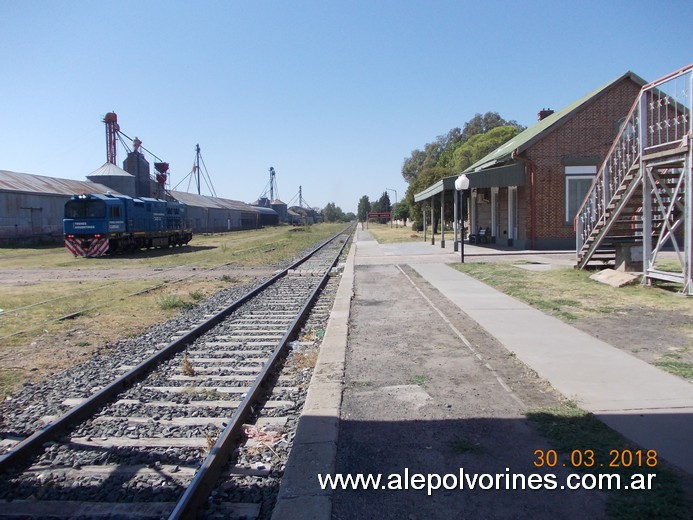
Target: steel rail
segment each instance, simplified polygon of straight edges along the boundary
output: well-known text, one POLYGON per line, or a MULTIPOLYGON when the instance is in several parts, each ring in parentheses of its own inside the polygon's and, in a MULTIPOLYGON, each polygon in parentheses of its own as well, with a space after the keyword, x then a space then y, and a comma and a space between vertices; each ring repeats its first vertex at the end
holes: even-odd
POLYGON ((224 430, 219 436, 211 451, 202 464, 184 493, 177 503, 168 520, 192 519, 197 517, 197 513, 206 502, 210 493, 214 488, 231 454, 237 445, 237 440, 241 435, 244 422, 252 412, 252 408, 258 399, 264 384, 280 360, 284 358, 288 344, 298 333, 302 324, 312 308, 315 301, 326 284, 329 277, 331 268, 337 263, 349 240, 345 240, 332 262, 288 329, 264 365, 247 394, 233 414, 224 430))
POLYGON ((20 464, 34 454, 41 450, 44 444, 62 433, 71 426, 86 419, 99 408, 111 401, 114 396, 131 386, 138 381, 152 368, 162 361, 172 356, 182 350, 189 344, 218 324, 239 307, 286 275, 289 270, 294 269, 303 263, 320 250, 343 233, 343 231, 324 241, 306 255, 247 293, 210 318, 148 358, 122 376, 100 390, 81 404, 77 405, 42 429, 33 434, 17 444, 7 453, 0 456, 0 474, 20 464))

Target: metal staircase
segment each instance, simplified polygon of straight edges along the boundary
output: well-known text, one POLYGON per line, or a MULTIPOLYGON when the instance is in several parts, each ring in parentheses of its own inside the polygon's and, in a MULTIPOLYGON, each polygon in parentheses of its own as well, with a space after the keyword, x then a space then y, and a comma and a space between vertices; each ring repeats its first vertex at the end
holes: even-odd
POLYGON ((678 71, 643 87, 638 98, 621 126, 620 130, 575 218, 577 262, 577 268, 613 266, 627 257, 631 266, 635 257, 642 262, 643 284, 649 284, 655 279, 681 284, 683 294, 693 295, 693 187, 691 171, 693 64, 678 71), (658 254, 665 250, 674 252, 673 261, 659 262, 658 254))

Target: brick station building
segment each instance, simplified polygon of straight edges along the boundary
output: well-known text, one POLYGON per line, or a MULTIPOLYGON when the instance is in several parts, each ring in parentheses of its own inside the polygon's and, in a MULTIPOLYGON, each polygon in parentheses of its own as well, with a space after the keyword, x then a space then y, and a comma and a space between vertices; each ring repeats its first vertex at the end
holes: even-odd
MULTIPOLYGON (((586 194, 619 129, 646 81, 630 71, 610 82, 559 111, 543 110, 539 113, 539 121, 462 172, 470 179, 469 189, 465 191, 466 206, 465 226, 474 234, 483 228, 491 243, 523 249, 575 249, 574 217, 586 194)), ((456 175, 441 180, 415 195, 415 202, 425 202, 434 197, 456 201, 454 183, 456 175)))

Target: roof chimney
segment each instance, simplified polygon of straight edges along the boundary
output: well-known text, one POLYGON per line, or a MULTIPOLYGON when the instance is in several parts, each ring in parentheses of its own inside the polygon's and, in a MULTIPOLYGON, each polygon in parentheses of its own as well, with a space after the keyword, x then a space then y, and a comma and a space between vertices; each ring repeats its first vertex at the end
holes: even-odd
POLYGON ((538 114, 538 120, 541 121, 555 112, 553 110, 549 108, 550 109, 543 108, 538 114))

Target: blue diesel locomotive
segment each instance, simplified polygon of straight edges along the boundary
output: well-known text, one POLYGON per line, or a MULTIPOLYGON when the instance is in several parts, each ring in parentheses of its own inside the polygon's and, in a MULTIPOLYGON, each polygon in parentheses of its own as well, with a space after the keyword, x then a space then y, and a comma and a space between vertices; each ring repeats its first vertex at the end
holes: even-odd
POLYGON ((146 248, 178 246, 187 244, 192 239, 192 231, 186 220, 186 207, 183 203, 143 197, 137 198, 108 194, 84 194, 72 196, 65 205, 63 225, 66 248, 76 256, 95 257, 146 248))

